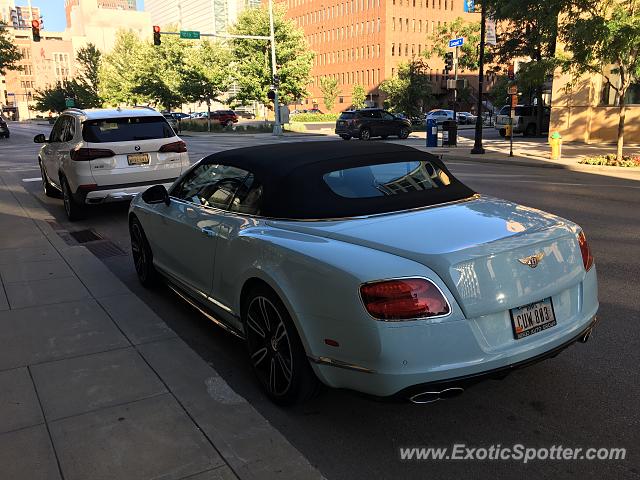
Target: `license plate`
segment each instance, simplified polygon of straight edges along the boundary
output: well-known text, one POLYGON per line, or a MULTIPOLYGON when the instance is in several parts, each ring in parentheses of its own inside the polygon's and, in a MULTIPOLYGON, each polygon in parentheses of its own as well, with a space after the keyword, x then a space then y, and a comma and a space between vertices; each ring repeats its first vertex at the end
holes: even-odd
POLYGON ((540 332, 557 325, 551 297, 550 297, 537 302, 523 306, 511 309, 510 312, 513 331, 515 339, 521 339, 540 332))
POLYGON ((150 160, 148 154, 144 153, 145 154, 131 154, 127 155, 128 163, 130 165, 138 165, 149 164, 150 160))

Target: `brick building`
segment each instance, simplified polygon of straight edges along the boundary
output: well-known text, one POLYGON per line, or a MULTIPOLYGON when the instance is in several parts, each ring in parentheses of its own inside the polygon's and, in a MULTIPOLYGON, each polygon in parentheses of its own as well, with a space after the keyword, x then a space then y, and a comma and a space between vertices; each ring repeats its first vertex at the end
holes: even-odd
MULTIPOLYGON (((320 88, 320 78, 327 76, 335 78, 338 82, 341 92, 334 110, 340 111, 350 107, 353 87, 357 84, 363 85, 368 92, 368 104, 381 106, 383 98, 379 90, 380 83, 396 74, 399 65, 407 62, 429 48, 428 37, 441 25, 462 17, 470 21, 480 21, 480 15, 465 13, 463 0, 283 0, 287 5, 287 16, 303 29, 310 46, 316 54, 312 71, 312 82, 308 89, 311 96, 301 100, 303 108, 319 107, 324 110, 320 88)), ((444 65, 441 59, 428 60, 435 94, 441 91, 444 65)))

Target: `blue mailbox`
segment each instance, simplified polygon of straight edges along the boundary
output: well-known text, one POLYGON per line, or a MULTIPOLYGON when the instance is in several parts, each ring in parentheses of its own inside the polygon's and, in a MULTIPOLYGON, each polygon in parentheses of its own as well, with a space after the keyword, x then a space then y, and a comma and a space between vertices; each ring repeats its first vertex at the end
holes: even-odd
POLYGON ((438 147, 438 130, 437 123, 436 119, 428 118, 426 121, 426 147, 438 147))

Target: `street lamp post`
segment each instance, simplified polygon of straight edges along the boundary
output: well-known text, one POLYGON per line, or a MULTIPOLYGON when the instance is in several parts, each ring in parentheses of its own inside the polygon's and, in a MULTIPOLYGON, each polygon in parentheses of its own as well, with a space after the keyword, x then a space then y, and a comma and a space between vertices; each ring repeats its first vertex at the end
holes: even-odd
POLYGON ((479 50, 479 82, 478 101, 477 105, 478 115, 476 120, 475 135, 475 140, 473 149, 471 150, 471 154, 484 154, 485 152, 482 141, 483 129, 483 120, 482 116, 483 102, 484 76, 484 60, 485 46, 486 24, 486 2, 483 1, 481 15, 481 34, 479 50))
POLYGON ((274 120, 273 135, 279 136, 283 133, 280 121, 280 114, 278 90, 277 71, 276 61, 275 40, 273 10, 273 1, 269 0, 269 10, 270 32, 271 55, 272 65, 272 74, 274 90, 274 120))

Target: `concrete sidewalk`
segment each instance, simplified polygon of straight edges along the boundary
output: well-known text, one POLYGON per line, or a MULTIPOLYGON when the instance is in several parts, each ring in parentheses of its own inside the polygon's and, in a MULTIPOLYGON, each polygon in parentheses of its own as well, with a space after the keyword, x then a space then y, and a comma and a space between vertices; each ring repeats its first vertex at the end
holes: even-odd
POLYGON ((9 173, 0 177, 0 412, 0 478, 15 480, 64 479, 118 480, 169 479, 215 480, 248 479, 305 479, 322 478, 307 460, 245 400, 236 394, 218 374, 196 354, 84 246, 69 246, 50 225, 53 220, 9 173))

